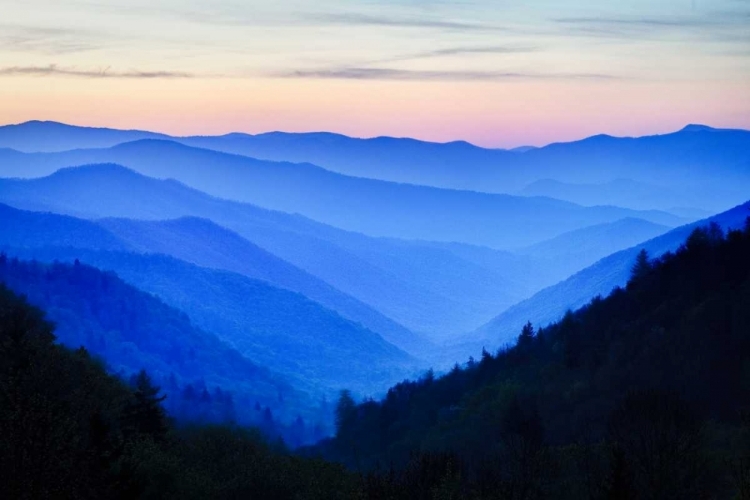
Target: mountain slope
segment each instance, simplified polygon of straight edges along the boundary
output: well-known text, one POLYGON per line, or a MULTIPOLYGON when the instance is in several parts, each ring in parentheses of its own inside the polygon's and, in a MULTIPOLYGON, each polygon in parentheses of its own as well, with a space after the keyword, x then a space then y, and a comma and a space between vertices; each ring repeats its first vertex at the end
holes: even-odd
POLYGON ((96 223, 73 217, 49 213, 41 213, 19 210, 4 204, 0 203, 0 222, 2 226, 0 237, 5 245, 16 247, 35 247, 39 245, 39 241, 43 240, 45 245, 64 247, 74 247, 107 250, 128 250, 133 249, 130 245, 96 223))
POLYGON ((387 341, 416 356, 429 350, 429 342, 363 303, 337 290, 323 281, 273 255, 236 234, 206 219, 187 217, 168 221, 139 221, 127 219, 105 219, 96 221, 139 252, 167 254, 199 266, 235 272, 254 279, 264 280, 275 286, 297 292, 357 323, 383 336, 387 341))
POLYGON ((638 219, 627 218, 611 223, 592 226, 567 233, 547 241, 515 251, 518 253, 532 257, 538 262, 544 262, 544 265, 562 279, 594 263, 600 259, 620 250, 648 240, 670 231, 669 227, 638 219))
POLYGON ((213 333, 252 360, 264 366, 273 366, 275 371, 288 377, 296 386, 320 395, 329 394, 346 384, 361 393, 373 393, 408 374, 414 363, 413 359, 375 333, 349 321, 299 294, 273 287, 266 283, 233 273, 202 268, 167 256, 40 246, 28 249, 5 248, 7 253, 48 262, 55 260, 70 261, 76 259, 104 270, 113 271, 126 282, 157 296, 169 305, 186 313, 197 327, 213 333))
POLYGON ((746 414, 750 399, 747 371, 750 356, 750 221, 744 230, 725 234, 716 227, 692 231, 679 251, 654 261, 642 260, 624 289, 618 289, 606 298, 598 298, 554 324, 536 331, 530 323, 520 330, 516 346, 455 368, 440 378, 429 374, 417 381, 408 381, 393 387, 382 401, 356 404, 341 397, 336 438, 322 443, 313 451, 361 470, 380 471, 383 464, 391 464, 389 471, 368 481, 371 498, 413 498, 420 492, 466 493, 464 498, 736 498, 748 483, 738 475, 750 446, 746 414))
POLYGON ((626 283, 638 252, 643 248, 652 256, 657 257, 665 253, 676 251, 694 229, 715 222, 725 229, 735 229, 743 227, 746 219, 750 214, 750 201, 733 209, 705 220, 681 227, 631 248, 616 253, 602 259, 593 265, 575 274, 562 282, 542 290, 530 298, 510 308, 482 327, 463 338, 466 344, 462 346, 462 352, 476 352, 481 346, 496 347, 504 344, 513 339, 520 327, 532 318, 536 324, 543 325, 561 318, 566 310, 581 307, 597 295, 606 296, 616 287, 622 286, 626 283))
POLYGON ((533 198, 434 188, 344 176, 309 164, 276 163, 185 146, 174 142, 157 140, 143 140, 97 150, 80 150, 61 153, 23 155, 19 158, 0 151, 0 159, 6 166, 7 171, 28 177, 51 174, 57 168, 98 163, 118 163, 155 178, 173 178, 209 194, 227 199, 252 203, 270 209, 300 214, 337 227, 374 236, 467 243, 498 248, 529 245, 575 229, 628 217, 642 218, 656 223, 675 226, 683 222, 679 217, 660 211, 636 211, 614 207, 584 207, 547 198, 533 198))
POLYGON ((656 208, 667 211, 677 210, 681 208, 698 206, 702 204, 698 196, 679 189, 673 189, 639 182, 629 179, 617 179, 599 184, 577 184, 561 182, 551 179, 544 179, 533 182, 517 193, 518 194, 535 197, 539 196, 550 197, 579 204, 585 206, 607 205, 607 204, 636 209, 645 207, 656 208))
POLYGON ((174 181, 158 181, 114 165, 100 165, 63 170, 47 178, 28 180, 0 179, 0 201, 21 209, 33 209, 42 205, 48 210, 86 218, 114 217, 157 220, 193 216, 209 219, 233 231, 262 248, 354 297, 414 331, 440 336, 474 328, 492 318, 497 312, 519 301, 552 281, 528 259, 491 250, 463 245, 378 239, 343 231, 301 217, 210 197, 174 181), (452 290, 462 290, 462 294, 455 294, 452 290))
POLYGON ((119 130, 107 128, 81 127, 48 121, 31 121, 19 124, 0 126, 0 148, 7 148, 25 152, 60 152, 74 149, 111 147, 120 143, 150 138, 168 138, 166 135, 152 132, 136 130, 119 130))
MULTIPOLYGON (((55 323, 57 336, 61 343, 74 349, 83 346, 92 353, 102 357, 113 371, 129 376, 145 368, 176 398, 178 388, 200 381, 212 389, 217 386, 234 394, 237 401, 251 404, 256 401, 291 419, 297 411, 310 412, 315 402, 292 388, 284 378, 254 363, 213 335, 195 327, 182 312, 168 306, 158 299, 127 284, 114 275, 86 265, 50 264, 22 261, 3 255, 0 259, 0 281, 16 292, 25 295, 31 303, 46 310, 48 319, 55 323), (285 396, 288 405, 285 409, 279 404, 280 394, 285 396)), ((243 420, 248 418, 248 412, 241 411, 243 420)))

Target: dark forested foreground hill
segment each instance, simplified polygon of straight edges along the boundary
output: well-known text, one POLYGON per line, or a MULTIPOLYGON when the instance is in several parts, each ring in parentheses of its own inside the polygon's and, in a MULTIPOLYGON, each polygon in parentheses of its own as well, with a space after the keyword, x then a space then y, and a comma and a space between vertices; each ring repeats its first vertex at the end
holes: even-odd
POLYGON ((514 348, 473 361, 438 379, 430 373, 418 381, 396 385, 382 402, 356 403, 344 392, 337 406, 337 437, 306 452, 346 463, 348 469, 317 458, 299 458, 266 443, 254 432, 230 427, 204 426, 176 429, 164 418, 159 393, 145 373, 134 378, 130 387, 109 376, 82 350, 73 352, 57 346, 40 313, 0 286, 0 495, 6 498, 97 498, 462 499, 641 499, 744 498, 750 486, 750 221, 744 231, 723 232, 716 225, 694 231, 680 250, 651 261, 643 254, 635 261, 629 286, 566 316, 562 321, 540 331, 527 324, 514 348))
POLYGON ((337 438, 320 445, 316 452, 357 469, 375 471, 366 484, 373 498, 674 498, 747 498, 750 474, 750 218, 744 230, 725 234, 717 224, 695 230, 678 251, 650 261, 644 252, 636 260, 628 286, 565 316, 562 321, 536 332, 530 323, 520 333, 516 347, 474 360, 437 379, 430 373, 418 382, 404 382, 391 389, 383 402, 368 401, 358 405, 345 393, 337 405, 337 438))
POLYGON ((111 499, 115 500, 156 499, 258 498, 265 499, 356 499, 356 477, 339 466, 316 460, 298 459, 284 452, 280 445, 270 446, 257 432, 234 427, 202 426, 178 428, 168 421, 161 406, 163 397, 144 371, 135 376, 129 385, 110 375, 83 348, 73 351, 56 344, 51 325, 44 321, 41 313, 0 284, 0 499, 111 499))

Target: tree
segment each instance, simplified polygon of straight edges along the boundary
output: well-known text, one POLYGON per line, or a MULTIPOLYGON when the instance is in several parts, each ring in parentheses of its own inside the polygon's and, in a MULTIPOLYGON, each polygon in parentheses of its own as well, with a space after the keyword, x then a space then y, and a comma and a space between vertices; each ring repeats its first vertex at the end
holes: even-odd
POLYGON ((531 345, 533 341, 535 336, 535 332, 532 323, 529 321, 522 329, 522 331, 518 338, 518 347, 525 348, 531 345))
POLYGON ((630 282, 636 282, 641 280, 650 273, 652 269, 652 265, 650 261, 648 253, 645 249, 641 249, 636 258, 635 263, 631 269, 631 275, 630 282))
POLYGON ((160 394, 160 388, 155 386, 145 370, 141 370, 131 381, 134 387, 133 400, 126 411, 126 422, 135 433, 147 435, 158 441, 165 438, 167 431, 167 424, 166 415, 161 404, 167 397, 160 394))
POLYGON ((335 418, 336 432, 338 436, 346 434, 350 428, 356 416, 356 404, 349 390, 344 388, 340 393, 335 412, 335 418))

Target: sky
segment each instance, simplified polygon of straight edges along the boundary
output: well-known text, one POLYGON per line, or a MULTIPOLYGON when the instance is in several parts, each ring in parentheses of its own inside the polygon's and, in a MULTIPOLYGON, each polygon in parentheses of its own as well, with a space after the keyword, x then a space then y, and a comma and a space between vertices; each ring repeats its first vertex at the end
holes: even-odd
POLYGON ((622 0, 614 3, 597 0, 393 0, 379 1, 363 0, 0 0, 0 124, 16 123, 38 118, 83 125, 147 129, 182 135, 274 131, 332 131, 360 137, 387 135, 438 141, 465 140, 488 147, 539 145, 604 133, 626 137, 672 131, 691 123, 750 129, 750 0, 622 0))

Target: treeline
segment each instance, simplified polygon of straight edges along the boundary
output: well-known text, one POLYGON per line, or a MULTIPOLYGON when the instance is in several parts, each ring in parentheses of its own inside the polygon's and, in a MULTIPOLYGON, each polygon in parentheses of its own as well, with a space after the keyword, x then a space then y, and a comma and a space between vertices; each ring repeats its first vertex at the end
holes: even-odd
POLYGON ((514 347, 483 355, 437 379, 430 370, 421 380, 397 384, 381 402, 369 400, 357 405, 345 391, 337 404, 337 436, 309 450, 365 474, 368 498, 418 499, 439 498, 522 499, 627 499, 750 498, 750 219, 745 230, 725 234, 717 224, 696 230, 678 251, 653 260, 643 251, 633 267, 632 278, 625 289, 615 289, 608 298, 597 297, 577 312, 568 312, 561 321, 536 331, 530 322, 523 328, 514 347))

